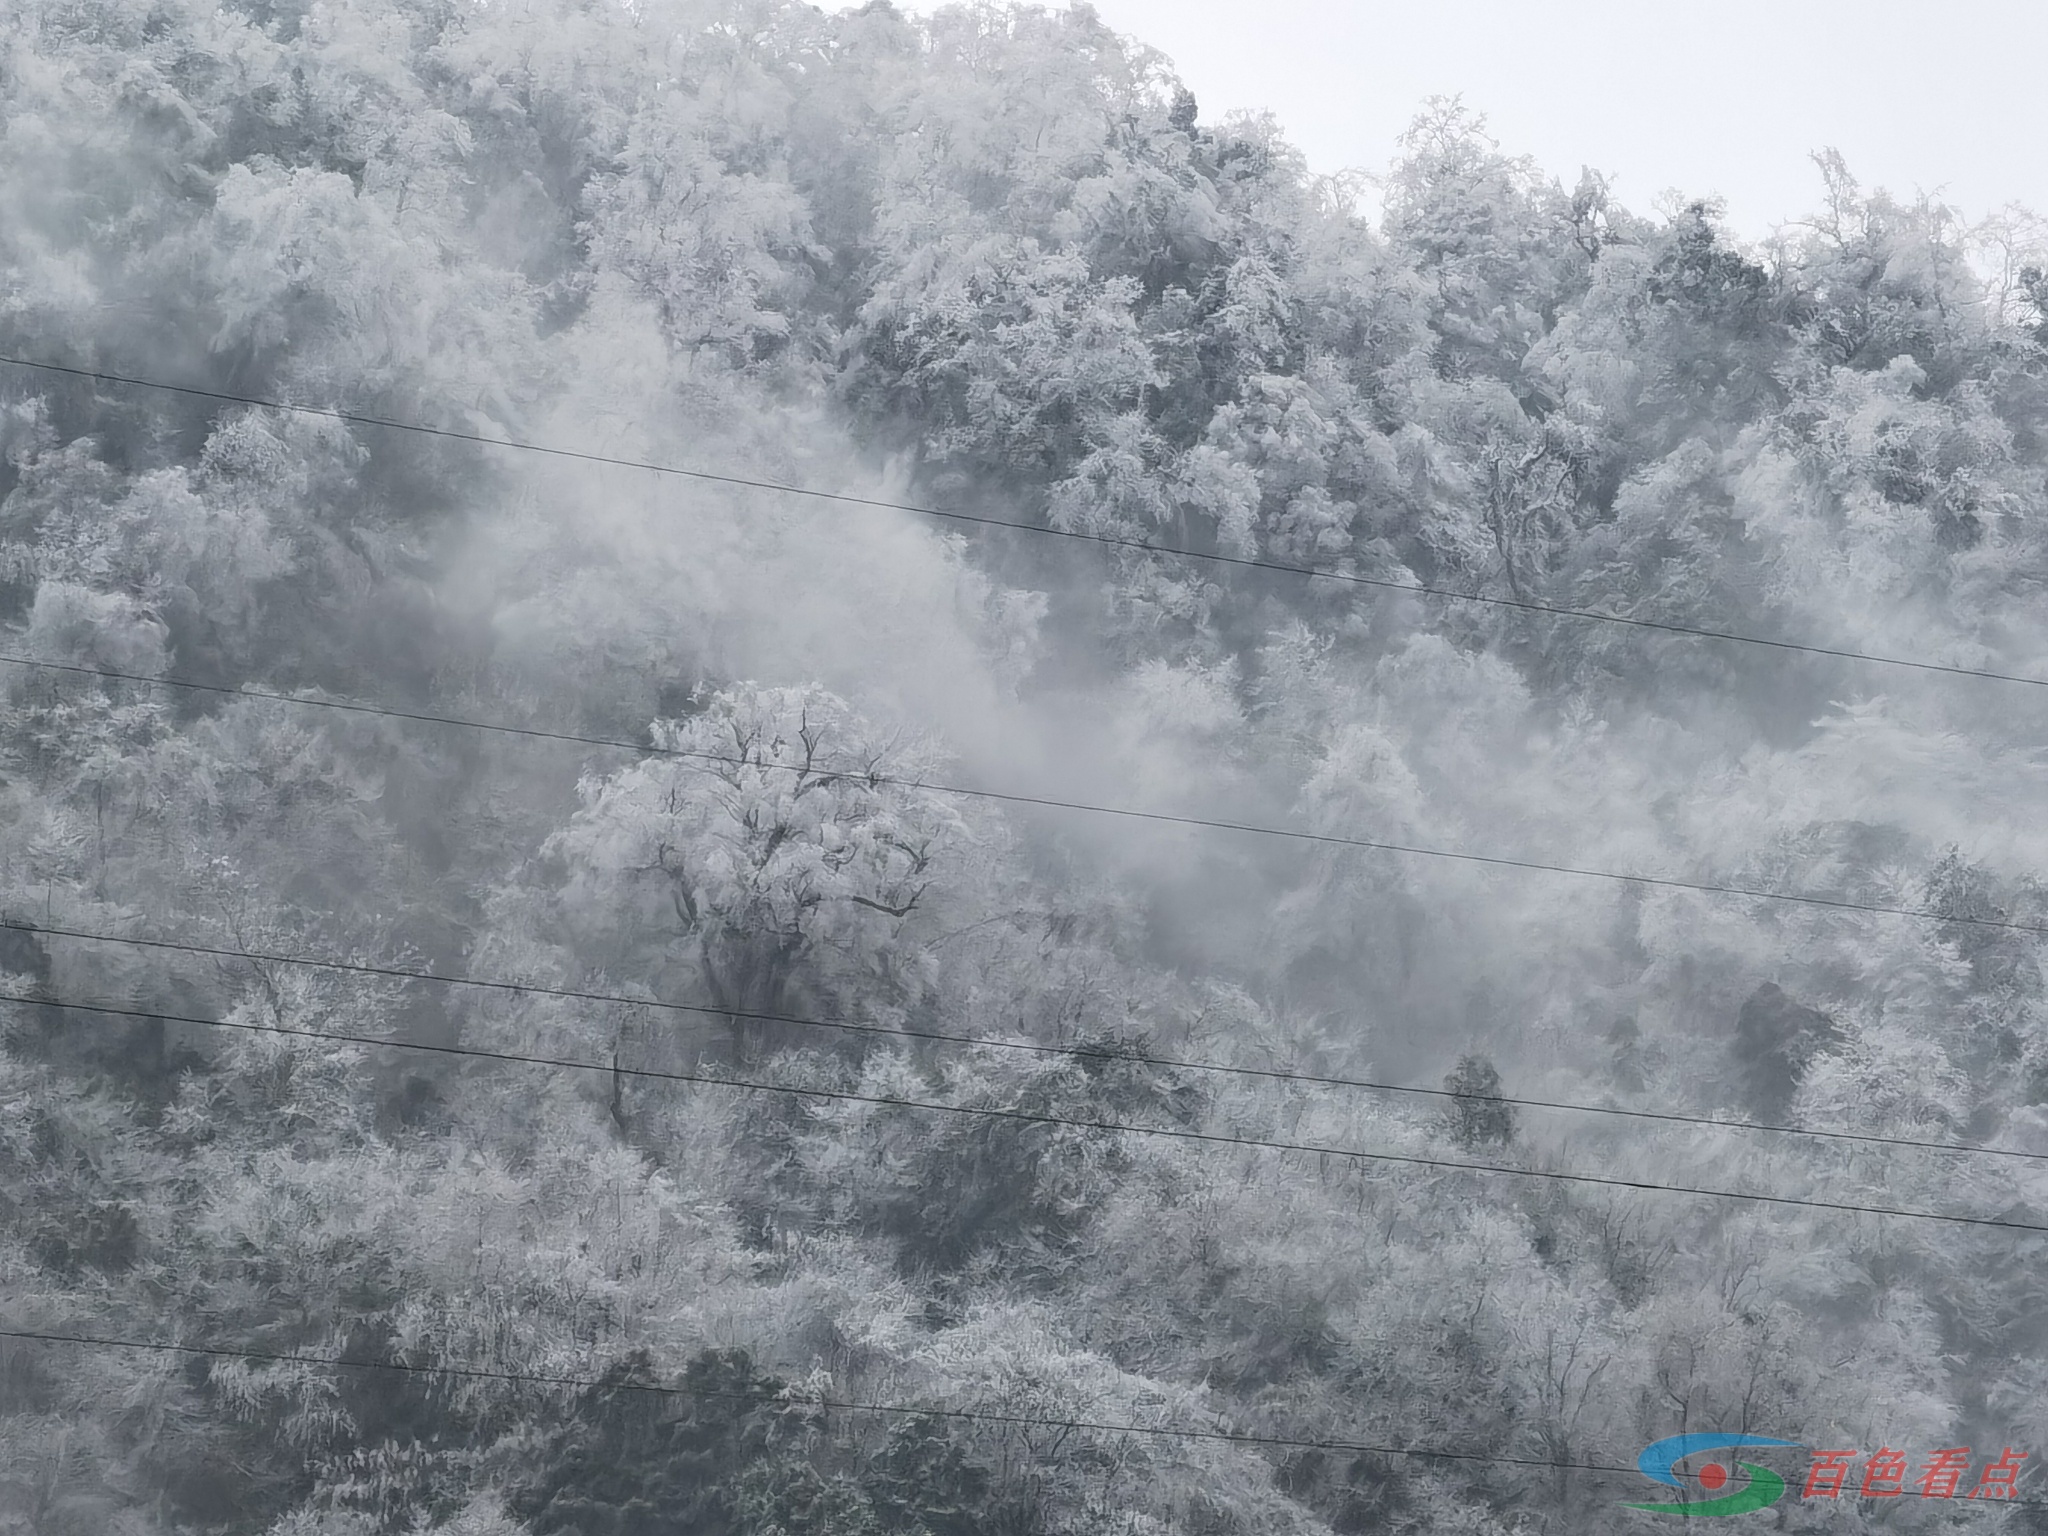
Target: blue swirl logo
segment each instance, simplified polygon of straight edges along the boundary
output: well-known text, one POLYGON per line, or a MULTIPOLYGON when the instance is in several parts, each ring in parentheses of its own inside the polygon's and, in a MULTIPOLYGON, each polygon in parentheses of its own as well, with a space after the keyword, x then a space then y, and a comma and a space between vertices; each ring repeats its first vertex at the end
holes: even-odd
MULTIPOLYGON (((1734 1466, 1747 1475, 1746 1484, 1725 1496, 1687 1503, 1630 1503, 1626 1507, 1647 1512, 1694 1517, 1732 1516, 1766 1508, 1776 1503, 1786 1493, 1785 1479, 1763 1466, 1738 1461, 1734 1466)), ((1745 1434, 1697 1433, 1665 1438, 1646 1447, 1638 1458, 1639 1471, 1654 1481, 1682 1490, 1684 1485, 1675 1469, 1679 1462, 1706 1451, 1752 1447, 1795 1447, 1799 1442, 1745 1434)), ((1730 1470, 1712 1462, 1693 1474, 1702 1489, 1711 1494, 1728 1485, 1730 1470)))

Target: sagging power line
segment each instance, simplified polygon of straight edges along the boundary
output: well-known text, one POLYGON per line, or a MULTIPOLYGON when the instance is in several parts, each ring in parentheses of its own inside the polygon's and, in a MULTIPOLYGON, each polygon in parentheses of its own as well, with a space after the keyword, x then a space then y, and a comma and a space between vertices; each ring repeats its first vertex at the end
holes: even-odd
MULTIPOLYGON (((387 1373, 427 1375, 586 1391, 619 1392, 814 1410, 955 1421, 1229 1443, 1249 1447, 1370 1455, 1641 1477, 1639 1466, 1330 1440, 1115 1421, 1048 1417, 984 1410, 758 1393, 617 1378, 571 1376, 476 1367, 356 1360, 341 1356, 129 1339, 41 1330, 0 1328, 1 1339, 248 1361, 261 1364, 294 1364, 387 1373)), ((2001 1497, 1998 1506, 2048 1508, 2048 1501, 2001 1497)), ((1903 1489, 1886 1496, 1942 1497, 1919 1490, 1903 1489)), ((1675 1476, 1697 1483, 1697 1474, 1672 1469, 1675 1476)))
MULTIPOLYGON (((1589 868, 1460 850, 1433 848, 1292 828, 1114 806, 862 772, 859 780, 868 785, 920 790, 962 798, 1092 814, 1158 824, 1290 840, 1303 843, 1713 895, 1787 903, 1867 914, 2048 935, 2048 925, 1824 896, 1639 873, 1589 868)), ((643 755, 798 773, 807 771, 802 764, 732 758, 719 753, 331 700, 303 698, 273 690, 241 688, 0 654, 0 663, 144 685, 156 685, 546 740, 637 752, 643 755)))
MULTIPOLYGON (((629 1067, 616 1061, 600 1062, 462 1047, 154 1012, 151 1017, 203 1026, 299 1037, 373 1048, 384 1048, 666 1082, 1033 1125, 1135 1135, 1192 1143, 1456 1172, 1467 1172, 1728 1201, 1802 1208, 2048 1235, 2048 1225, 2008 1219, 1651 1181, 1389 1152, 1375 1152, 1329 1144, 1244 1136, 1179 1127, 1150 1126, 983 1106, 946 1104, 928 1100, 792 1084, 765 1083, 724 1075, 629 1067)), ((49 1005, 86 1011, 126 1013, 52 999, 49 1005)), ((323 962, 264 956, 279 963, 327 966, 323 962)), ((231 956, 233 951, 212 950, 203 952, 231 956)), ((42 999, 10 998, 31 1004, 42 999)))
MULTIPOLYGON (((487 978, 445 977, 427 972, 215 948, 0 920, 0 930, 78 940, 163 947, 258 963, 277 963, 371 974, 381 978, 507 990, 539 996, 767 1024, 1087 1061, 1124 1062, 1238 1078, 1665 1123, 1739 1132, 1811 1138, 1822 1141, 2048 1162, 2048 1152, 1800 1126, 1734 1121, 1704 1115, 1390 1083, 1377 1080, 1236 1065, 1154 1053, 1002 1039, 916 1028, 686 1002, 487 978)), ((0 1001, 32 1002, 140 1018, 175 1018, 159 1012, 20 997, 0 1001)), ((215 1021, 188 1018, 182 1022, 209 1024, 215 1021)))
POLYGON ((819 489, 776 481, 601 454, 322 407, 305 405, 1 355, 0 363, 130 387, 155 390, 516 451, 869 508, 891 510, 959 524, 994 528, 1221 566, 1276 573, 1557 617, 1958 677, 2048 687, 2048 679, 1750 635, 1676 623, 1497 596, 1248 557, 1159 546, 1138 539, 819 489))

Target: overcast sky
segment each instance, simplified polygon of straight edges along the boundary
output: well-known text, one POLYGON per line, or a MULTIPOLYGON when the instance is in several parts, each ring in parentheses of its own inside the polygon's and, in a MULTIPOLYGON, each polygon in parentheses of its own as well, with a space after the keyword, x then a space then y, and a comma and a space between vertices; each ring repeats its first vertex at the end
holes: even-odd
POLYGON ((1462 93, 1510 152, 1529 154, 1570 184, 1584 163, 1614 174, 1622 201, 1645 213, 1665 189, 1724 196, 1732 225, 1752 237, 1813 209, 1820 184, 1808 151, 1833 144, 1862 182, 1901 194, 1938 189, 1974 217, 2012 200, 2048 211, 2048 0, 1724 0, 1680 5, 1669 0, 1238 0, 1100 0, 1095 9, 1113 26, 1164 51, 1196 94, 1205 121, 1234 108, 1271 108, 1317 171, 1385 166, 1397 135, 1428 95, 1462 93))

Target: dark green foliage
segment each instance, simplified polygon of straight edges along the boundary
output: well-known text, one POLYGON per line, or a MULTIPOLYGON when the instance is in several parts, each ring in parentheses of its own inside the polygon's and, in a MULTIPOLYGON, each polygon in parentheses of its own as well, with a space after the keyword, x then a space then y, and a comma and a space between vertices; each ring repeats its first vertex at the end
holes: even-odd
POLYGON ((531 1483, 519 1492, 512 1506, 538 1536, 664 1536, 679 1530, 710 1536, 743 1536, 750 1528, 738 1494, 742 1478, 771 1451, 781 1411, 771 1402, 784 1383, 756 1370, 745 1351, 712 1351, 690 1360, 674 1393, 665 1393, 643 1353, 610 1367, 602 1384, 582 1394, 531 1483))
POLYGON ((36 1261, 64 1280, 79 1280, 89 1268, 118 1274, 134 1264, 140 1245, 140 1229, 131 1210, 121 1202, 109 1200, 92 1203, 76 1218, 33 1235, 29 1249, 36 1261))
POLYGON ((896 1240, 906 1269, 954 1273, 985 1248, 1012 1248, 1036 1263, 1073 1250, 1086 1231, 1095 1181, 1123 1166, 1110 1126, 1191 1126, 1199 1120, 1205 1096, 1178 1073, 1145 1060, 1146 1042, 1105 1036, 1081 1040, 1073 1067, 1033 1073, 1000 1098, 977 1095, 970 1103, 1029 1118, 1011 1119, 975 1115, 913 1116, 890 1130, 906 1142, 899 1181, 884 1197, 876 1217, 882 1230, 896 1240))
POLYGON ((1275 1479, 1286 1492, 1318 1511, 1341 1536, 1362 1536, 1366 1533, 1398 1528, 1413 1513, 1414 1501, 1398 1459, 1379 1455, 1355 1455, 1309 1450, 1289 1454, 1275 1479))
POLYGON ((356 1426, 356 1441, 365 1446, 420 1446, 432 1448, 459 1443, 467 1428, 456 1413, 454 1383, 444 1376, 399 1368, 407 1363, 386 1317, 374 1314, 359 1320, 348 1331, 342 1357, 387 1367, 341 1372, 336 1379, 339 1400, 356 1426))
POLYGON ((387 1135, 408 1131, 431 1133, 446 1129, 448 1122, 447 1104, 441 1090, 430 1078, 409 1073, 380 1102, 378 1110, 380 1132, 387 1135))
POLYGON ((202 1041, 192 1027, 160 1018, 135 1019, 119 1014, 97 1014, 87 1010, 29 1004, 6 1007, 12 1018, 6 1033, 10 1043, 23 1057, 44 1062, 65 1075, 113 1084, 148 1116, 154 1117, 175 1092, 179 1075, 205 1066, 202 1041))
POLYGON ((970 1458, 944 1420, 929 1416, 901 1423, 892 1430, 885 1446, 866 1463, 863 1479, 876 1513, 887 1531, 923 1532, 933 1536, 1026 1536, 1038 1526, 1028 1505, 997 1496, 989 1471, 970 1458))
POLYGON ((995 1499, 989 1473, 970 1459, 937 1418, 898 1424, 874 1453, 862 1453, 811 1433, 823 1420, 806 1409, 773 1401, 785 1383, 756 1369, 744 1351, 709 1351, 693 1359, 667 1393, 640 1356, 615 1365, 601 1387, 585 1392, 543 1456, 543 1466, 512 1503, 538 1536, 664 1536, 683 1530, 695 1536, 972 1536, 979 1532, 1026 1536, 1034 1527, 1024 1508, 995 1499))
POLYGON ((2037 345, 2048 348, 2048 270, 2032 265, 2021 268, 2020 286, 2033 312, 2033 323, 2029 332, 2037 345))
POLYGON ((1443 1081, 1445 1091, 1458 1096, 1446 1111, 1449 1133, 1458 1146, 1469 1148, 1500 1148, 1514 1139, 1516 1128, 1513 1107, 1501 1102, 1502 1083, 1498 1070, 1485 1055, 1469 1054, 1462 1057, 1443 1081))
POLYGON ((1611 1050, 1611 1070, 1617 1085, 1630 1092, 1640 1092, 1644 1086, 1641 1032, 1634 1019, 1620 1018, 1608 1030, 1607 1037, 1611 1050))
POLYGON ((801 1460, 754 1463, 732 1481, 731 1501, 735 1519, 734 1530, 764 1536, 888 1536, 902 1530, 908 1536, 920 1536, 917 1526, 892 1527, 885 1525, 856 1480, 844 1475, 826 1476, 801 1460))
POLYGON ((1706 205, 1693 204, 1675 226, 1669 245, 1653 267, 1647 291, 1653 302, 1671 306, 1724 333, 1727 341, 1757 341, 1769 317, 1770 280, 1767 271, 1723 244, 1709 220, 1706 205))
POLYGON ((1339 1336, 1332 1326, 1326 1301, 1312 1294, 1226 1293, 1219 1299, 1217 1321, 1229 1339, 1209 1366, 1216 1380, 1244 1392, 1281 1386, 1301 1376, 1328 1373, 1338 1357, 1339 1336))
POLYGON ((2008 924, 2036 921, 2032 915, 2018 916, 1999 900, 1996 877, 1984 867, 1965 860, 1958 849, 1950 847, 1928 875, 1925 888, 1927 908, 1955 920, 1943 927, 1943 935, 1971 965, 1974 984, 1988 992, 2034 991, 2041 981, 2035 949, 2023 931, 2008 924))
POLYGON ((1190 1126, 1198 1123, 1206 1106, 1206 1095, 1182 1073, 1148 1059, 1153 1046, 1147 1037, 1083 1037, 1073 1042, 1077 1061, 1088 1082, 1087 1115, 1114 1123, 1190 1126))
MULTIPOLYGON (((1047 1125, 962 1116, 947 1118, 925 1135, 880 1214, 881 1229, 898 1243, 902 1265, 909 1271, 955 1272, 984 1247, 1020 1244, 1038 1252, 1055 1253, 1074 1243, 1085 1225, 1088 1213, 1060 1191, 1056 1176, 1073 1138, 1085 1134, 1047 1125)), ((1052 1108, 1053 1101, 1039 1094, 1022 1099, 1028 1114, 1052 1108)))
POLYGON ((1668 360, 1661 384, 1666 406, 1691 428, 1708 416, 1723 424, 1747 420, 1780 396, 1772 371, 1783 349, 1784 332, 1769 273, 1723 243, 1701 205, 1693 205, 1677 223, 1650 274, 1646 293, 1665 326, 1662 351, 1668 360))
POLYGON ((10 973, 16 977, 28 979, 33 989, 48 982, 50 974, 50 959, 44 944, 35 937, 33 925, 16 913, 10 912, 5 915, 8 922, 15 925, 0 930, 0 973, 10 973))
POLYGON ((1738 1016, 1734 1044, 1738 1078, 1746 1105, 1760 1121, 1783 1124, 1804 1073, 1813 1058, 1840 1039, 1832 1020, 1824 1013, 1793 1001, 1776 983, 1763 983, 1746 999, 1738 1016))
POLYGON ((0 1216, 32 1259, 56 1281, 96 1285, 130 1270, 143 1255, 144 1240, 135 1205, 145 1192, 124 1184, 116 1154, 124 1150, 129 1117, 121 1105, 77 1097, 56 1073, 40 1072, 26 1079, 32 1091, 12 1101, 10 1135, 0 1146, 0 1216))

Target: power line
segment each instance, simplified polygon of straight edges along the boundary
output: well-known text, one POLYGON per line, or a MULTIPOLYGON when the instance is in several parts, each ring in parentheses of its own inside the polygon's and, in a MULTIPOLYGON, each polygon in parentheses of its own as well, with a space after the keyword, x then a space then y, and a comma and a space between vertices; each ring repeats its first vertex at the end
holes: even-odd
MULTIPOLYGON (((1286 839, 1310 844, 1379 852, 1723 896, 1764 900, 1869 914, 2048 935, 2048 924, 2029 923, 1767 889, 1589 868, 1455 850, 1408 845, 1291 828, 1081 802, 862 772, 860 782, 1044 809, 1066 810, 1153 823, 1286 839)), ((801 764, 755 762, 711 752, 387 708, 340 701, 304 698, 261 688, 239 688, 0 654, 0 663, 147 685, 151 684, 534 738, 743 767, 803 772, 801 764)))
MULTIPOLYGON (((1074 1418, 1049 1418, 1001 1412, 762 1393, 474 1367, 359 1360, 339 1356, 149 1341, 0 1327, 0 1338, 281 1364, 296 1364, 399 1374, 414 1374, 587 1390, 633 1392, 651 1395, 919 1418, 992 1423, 1031 1428, 1134 1434, 1156 1438, 1215 1441, 1252 1447, 1372 1455, 1529 1468, 1640 1476, 1640 1468, 1621 1464, 1559 1460, 1246 1433, 1219 1429, 1182 1428, 1074 1418)), ((2048 1500, 1998 1499, 2000 1506, 2048 1507, 2048 1500)), ((1904 1496, 1937 1498, 1920 1490, 1900 1490, 1904 1496)), ((1674 1475, 1697 1482, 1697 1474, 1674 1471, 1674 1475)))
MULTIPOLYGON (((1730 1201, 1758 1203, 2023 1232, 2048 1234, 2048 1225, 1908 1208, 1882 1207, 1802 1197, 1669 1184, 1617 1177, 1354 1149, 1334 1145, 1243 1136, 1181 1128, 1136 1125, 981 1106, 957 1105, 840 1089, 764 1083, 736 1078, 436 1044, 124 1009, 104 1009, 52 999, 51 1006, 349 1044, 644 1079, 997 1120, 1020 1124, 1073 1128, 1264 1151, 1288 1152, 1456 1172, 1470 1172, 1730 1201)), ((3 1000, 30 1003, 44 1000, 14 997, 3 1000)))
MULTIPOLYGON (((1243 1066, 1146 1053, 1020 1041, 701 1004, 485 978, 440 976, 426 972, 143 939, 0 920, 0 930, 107 943, 123 943, 246 960, 371 974, 394 979, 507 990, 537 996, 644 1008, 755 1023, 768 1023, 1090 1061, 1125 1062, 1261 1080, 1576 1113, 1963 1155, 1985 1155, 2048 1163, 2048 1152, 1805 1127, 1732 1121, 1709 1116, 1388 1083, 1375 1080, 1243 1066)), ((158 1012, 52 1002, 50 1006, 83 1008, 141 1018, 174 1018, 158 1012)), ((0 1001, 49 1001, 0 996, 0 1001)), ((200 1018, 181 1022, 211 1023, 200 1018)))
POLYGON ((1741 634, 1669 622, 1486 595, 1254 558, 1157 546, 1138 539, 1055 527, 727 474, 508 439, 322 407, 307 406, 0 355, 0 363, 132 387, 150 389, 493 447, 859 506, 905 512, 934 519, 1009 530, 1224 566, 1278 573, 1546 615, 1657 631, 1678 635, 1948 675, 2048 687, 2046 679, 1741 634))
MULTIPOLYGON (((365 425, 469 441, 483 446, 511 447, 555 456, 866 506, 893 509, 929 517, 1033 533, 1040 533, 1148 553, 1293 574, 1575 619, 1612 623, 1725 642, 1734 642, 1882 665, 2032 685, 2048 685, 2047 680, 1742 635, 1609 614, 1437 589, 1419 585, 1223 555, 1160 548, 1138 540, 1091 534, 549 447, 542 445, 504 441, 469 433, 28 362, 20 359, 0 358, 26 367, 38 367, 105 381, 167 390, 282 411, 310 414, 365 425)), ((2047 1226, 1908 1210, 1653 1184, 1485 1164, 1465 1164, 1335 1148, 1033 1115, 430 1045, 419 1046, 361 1036, 334 1036, 312 1031, 277 1028, 276 1032, 366 1045, 407 1048, 634 1076, 833 1098, 941 1112, 984 1114, 1048 1124, 1139 1134, 1152 1134, 1380 1161, 1607 1184, 1646 1190, 1801 1205, 1873 1214, 2048 1232, 2047 1226)), ((950 786, 920 785, 938 792, 1263 835, 1270 835, 1411 855, 1437 857, 1593 878, 1607 878, 1722 895, 1800 902, 1851 910, 2048 933, 2048 926, 1953 916, 1932 911, 1872 905, 1773 891, 1737 888, 1414 847, 1191 817, 1098 806, 950 786)), ((1244 1435, 1224 1431, 1176 1431, 1129 1424, 1107 1424, 1079 1420, 1046 1421, 1018 1415, 817 1400, 816 1407, 880 1413, 925 1415, 1140 1434, 1191 1437, 1242 1443, 1479 1462, 1556 1469, 1632 1473, 1635 1468, 1407 1448, 1244 1435)), ((398 1366, 379 1362, 0 1330, 2 1337, 379 1370, 399 1370, 505 1379, 584 1387, 623 1386, 630 1390, 732 1397, 742 1395, 442 1367, 398 1366)), ((1152 1059, 1160 1065, 1403 1092, 1430 1094, 1449 1098, 1484 1098, 1488 1101, 1628 1116, 1646 1119, 1726 1126, 1730 1123, 1707 1118, 1490 1096, 1463 1095, 1442 1090, 1420 1089, 1200 1063, 1152 1059)), ((639 743, 613 741, 318 700, 299 700, 276 694, 267 696, 295 703, 308 703, 409 719, 516 733, 595 746, 617 746, 643 752, 658 751, 639 743)), ((1953 1151, 1977 1151, 2039 1159, 2043 1155, 2002 1148, 1987 1148, 1791 1128, 1735 1126, 1734 1129, 1758 1129, 1831 1138, 1953 1151)), ((1117 1060, 1115 1054, 1032 1046, 1015 1047, 1008 1042, 974 1041, 969 1037, 931 1035, 923 1037, 1117 1060)), ((170 686, 191 687, 220 693, 255 693, 256 691, 185 683, 172 679, 132 677, 135 682, 162 682, 170 686)), ((169 1019, 177 1016, 57 1002, 54 1006, 169 1019)), ((291 957, 243 955, 247 959, 267 959, 287 964, 310 964, 343 969, 369 969, 364 967, 330 967, 328 963, 291 957)), ((470 985, 494 985, 465 978, 438 978, 417 973, 383 972, 419 980, 440 980, 470 985)), ((786 1022, 865 1030, 865 1026, 795 1018, 786 1022)), ((189 1023, 246 1029, 275 1027, 228 1024, 226 1021, 186 1018, 189 1023)), ((673 751, 662 754, 735 762, 712 754, 673 751)), ((506 983, 513 991, 553 992, 553 995, 583 995, 506 983)), ((648 1004, 641 999, 606 999, 636 1006, 685 1007, 671 1004, 648 1004)), ((869 1030, 872 1033, 918 1035, 919 1031, 869 1030)), ((94 669, 58 668, 105 676, 94 669)), ((108 936, 69 934, 71 937, 108 939, 108 936)), ((880 779, 877 782, 903 784, 908 781, 880 779)), ((2010 1501, 2042 1507, 2033 1500, 2010 1501)), ((138 940, 108 940, 141 944, 138 940)))

